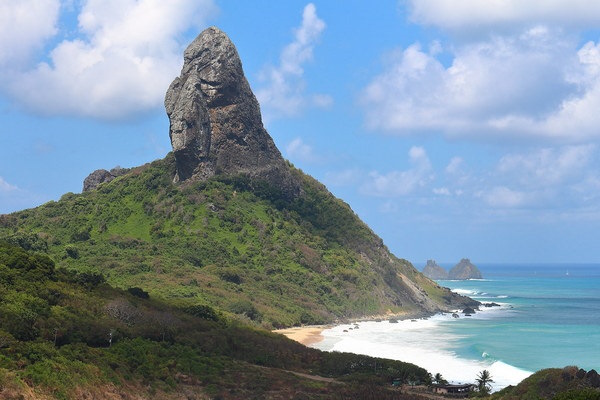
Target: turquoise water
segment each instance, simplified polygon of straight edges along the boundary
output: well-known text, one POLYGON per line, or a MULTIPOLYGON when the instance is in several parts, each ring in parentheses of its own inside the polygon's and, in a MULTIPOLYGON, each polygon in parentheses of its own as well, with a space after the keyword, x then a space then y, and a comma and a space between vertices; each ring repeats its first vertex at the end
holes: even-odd
POLYGON ((481 265, 480 269, 486 279, 463 281, 438 281, 443 285, 483 302, 507 303, 508 307, 478 319, 461 318, 457 321, 442 321, 439 328, 460 337, 454 343, 454 350, 458 356, 470 359, 483 358, 500 361, 522 369, 533 371, 550 367, 563 367, 567 365, 576 365, 585 369, 600 369, 600 265, 481 265))
POLYGON ((545 368, 576 365, 587 370, 592 369, 600 370, 600 265, 491 265, 479 265, 485 279, 464 281, 438 281, 443 285, 480 301, 499 303, 501 307, 483 308, 471 317, 452 318, 450 314, 440 314, 427 319, 407 320, 396 323, 369 321, 353 324, 340 325, 323 331, 324 340, 312 346, 327 351, 345 351, 406 361, 422 366, 432 373, 441 373, 448 380, 457 383, 474 382, 478 372, 485 369, 490 371, 494 380, 493 389, 497 390, 509 385, 515 385, 535 371, 545 368))

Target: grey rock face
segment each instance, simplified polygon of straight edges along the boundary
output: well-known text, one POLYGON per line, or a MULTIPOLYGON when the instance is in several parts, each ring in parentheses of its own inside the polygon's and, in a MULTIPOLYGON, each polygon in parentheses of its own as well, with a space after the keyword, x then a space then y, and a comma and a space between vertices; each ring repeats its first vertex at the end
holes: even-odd
POLYGON ((170 137, 178 171, 174 181, 202 180, 217 174, 237 175, 242 174, 267 180, 288 195, 294 196, 299 193, 299 185, 292 176, 288 167, 262 123, 259 105, 244 75, 240 59, 235 46, 225 34, 217 28, 211 27, 202 32, 184 51, 184 64, 180 76, 173 81, 165 96, 165 108, 170 120, 170 137))
POLYGON ((449 279, 463 280, 470 279, 482 279, 482 275, 478 268, 470 262, 470 259, 463 259, 449 271, 449 279))
POLYGON ((104 169, 99 169, 93 172, 89 175, 85 179, 83 183, 83 192, 94 190, 101 184, 107 182, 111 181, 117 177, 125 174, 131 170, 129 169, 125 169, 120 167, 116 167, 108 171, 104 169))
POLYGON ((434 260, 428 260, 427 263, 422 272, 424 275, 431 279, 437 280, 438 279, 448 279, 448 272, 437 264, 434 260))

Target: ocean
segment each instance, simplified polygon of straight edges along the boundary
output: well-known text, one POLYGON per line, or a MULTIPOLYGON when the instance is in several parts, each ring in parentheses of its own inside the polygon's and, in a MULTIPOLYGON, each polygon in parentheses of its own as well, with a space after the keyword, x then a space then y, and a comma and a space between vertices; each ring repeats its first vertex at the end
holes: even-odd
POLYGON ((474 382, 477 373, 484 369, 490 370, 494 390, 516 384, 538 369, 576 365, 582 368, 600 370, 600 264, 520 265, 478 264, 485 279, 462 281, 439 280, 439 284, 484 303, 495 302, 501 307, 483 308, 471 317, 453 318, 450 314, 436 315, 427 319, 407 320, 397 323, 368 321, 355 324, 340 325, 323 331, 324 340, 311 346, 328 351, 344 351, 402 360, 422 366, 432 373, 441 373, 444 378, 455 383, 474 382))

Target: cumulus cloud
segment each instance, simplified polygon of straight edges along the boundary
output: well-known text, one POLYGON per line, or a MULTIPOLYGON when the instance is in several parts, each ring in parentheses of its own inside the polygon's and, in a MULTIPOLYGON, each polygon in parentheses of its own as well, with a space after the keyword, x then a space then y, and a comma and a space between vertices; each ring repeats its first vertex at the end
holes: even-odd
POLYGON ((363 184, 361 188, 361 192, 368 195, 384 197, 400 197, 409 195, 424 187, 433 180, 433 168, 424 148, 415 146, 409 150, 409 160, 412 168, 401 171, 394 171, 384 174, 374 171, 370 173, 368 181, 363 184))
POLYGON ((477 185, 472 188, 475 197, 481 199, 489 206, 495 208, 527 208, 550 209, 558 207, 567 210, 574 210, 584 208, 594 204, 598 197, 597 186, 598 167, 594 162, 596 154, 596 145, 581 145, 579 146, 566 146, 555 148, 544 148, 526 152, 507 154, 500 158, 494 169, 482 176, 477 185))
POLYGON ((421 24, 432 25, 454 31, 477 30, 485 29, 508 30, 520 29, 536 24, 556 25, 581 28, 589 27, 596 28, 600 22, 600 3, 586 0, 573 0, 566 2, 562 0, 489 0, 485 1, 477 0, 408 0, 409 7, 412 20, 421 24))
MULTIPOLYGON (((202 26, 215 9, 212 0, 177 0, 166 2, 155 0, 85 0, 78 10, 78 31, 75 38, 63 40, 40 59, 46 59, 30 69, 13 71, 5 75, 4 87, 24 106, 39 113, 54 115, 76 115, 110 119, 121 118, 157 107, 162 104, 164 93, 170 82, 180 69, 182 45, 178 41, 189 28, 202 26)), ((14 35, 11 40, 17 41, 14 35)))
POLYGON ((304 93, 305 86, 303 65, 313 59, 313 50, 326 26, 325 22, 318 17, 314 3, 309 3, 304 7, 301 26, 295 30, 294 40, 284 48, 280 56, 279 65, 267 67, 261 74, 260 79, 266 85, 255 92, 263 108, 270 114, 277 116, 290 116, 295 115, 308 105, 324 108, 330 106, 333 101, 331 96, 324 94, 318 94, 307 97, 304 93))
POLYGON ((0 67, 8 68, 7 64, 13 64, 15 68, 20 66, 30 58, 33 52, 41 47, 45 40, 53 36, 57 31, 56 26, 60 8, 60 0, 5 0, 0 3, 0 67))
POLYGON ((419 133, 440 133, 452 137, 496 138, 500 137, 541 139, 579 142, 600 136, 600 114, 596 112, 600 104, 600 46, 591 41, 577 50, 575 41, 562 37, 559 31, 537 26, 517 35, 496 37, 488 41, 465 44, 454 48, 452 62, 447 67, 434 55, 424 51, 416 44, 398 52, 382 73, 374 77, 363 93, 362 104, 366 113, 366 123, 369 128, 400 135, 413 135, 419 133))
POLYGON ((312 162, 316 160, 312 147, 304 143, 304 141, 300 138, 294 138, 286 147, 286 152, 288 157, 293 160, 297 160, 305 162, 312 162))
POLYGON ((596 209, 596 205, 600 199, 600 166, 597 161, 598 150, 596 145, 565 146, 538 148, 505 154, 489 167, 470 167, 463 157, 453 156, 445 167, 440 167, 440 172, 434 169, 424 148, 414 146, 409 153, 411 169, 386 173, 374 172, 368 174, 354 170, 339 175, 341 182, 358 186, 362 194, 388 198, 405 198, 417 194, 429 203, 444 202, 445 206, 451 204, 469 214, 477 213, 484 215, 495 210, 506 212, 513 210, 569 210, 572 214, 583 210, 596 209))
POLYGON ((559 149, 547 148, 524 154, 509 154, 502 157, 499 162, 497 168, 498 174, 509 177, 512 181, 517 182, 528 187, 545 187, 565 184, 573 180, 581 180, 583 175, 588 172, 588 166, 595 150, 595 145, 581 145, 579 146, 568 146, 559 149))

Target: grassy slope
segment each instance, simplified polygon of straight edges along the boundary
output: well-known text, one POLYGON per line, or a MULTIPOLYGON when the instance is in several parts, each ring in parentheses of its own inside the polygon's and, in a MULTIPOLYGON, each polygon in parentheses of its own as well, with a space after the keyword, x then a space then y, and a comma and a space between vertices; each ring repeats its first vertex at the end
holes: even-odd
POLYGON ((411 364, 344 353, 326 353, 307 348, 282 336, 255 329, 223 317, 209 308, 199 307, 183 310, 169 306, 160 301, 141 298, 124 291, 111 288, 94 274, 78 274, 64 270, 56 270, 50 258, 0 242, 0 399, 157 398, 174 399, 229 398, 291 398, 302 392, 305 398, 403 398, 388 389, 392 378, 428 381, 427 371, 411 364), (289 371, 334 378, 336 382, 321 381, 298 376, 289 371))
POLYGON ((511 386, 491 396, 493 400, 537 400, 541 399, 566 400, 600 400, 600 378, 590 379, 586 371, 580 370, 577 367, 571 366, 562 369, 554 368, 541 370, 530 376, 514 387, 511 386))
POLYGON ((30 248, 47 251, 62 267, 79 271, 102 273, 111 285, 122 288, 139 287, 176 305, 204 304, 251 319, 267 328, 327 322, 335 319, 392 312, 416 312, 463 300, 420 275, 408 262, 391 256, 380 239, 358 218, 346 204, 332 196, 322 185, 299 171, 293 171, 303 183, 304 195, 291 202, 281 197, 275 188, 239 177, 215 179, 207 182, 175 186, 171 181, 174 171, 174 158, 170 155, 165 159, 138 168, 92 192, 64 195, 59 202, 51 202, 37 208, 0 217, 0 236, 30 248), (422 289, 412 288, 414 280, 422 289))

